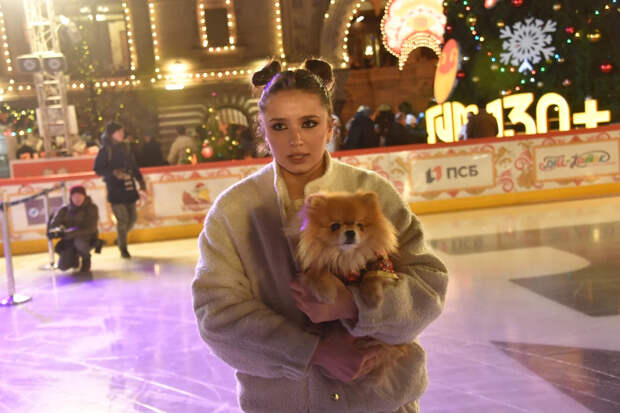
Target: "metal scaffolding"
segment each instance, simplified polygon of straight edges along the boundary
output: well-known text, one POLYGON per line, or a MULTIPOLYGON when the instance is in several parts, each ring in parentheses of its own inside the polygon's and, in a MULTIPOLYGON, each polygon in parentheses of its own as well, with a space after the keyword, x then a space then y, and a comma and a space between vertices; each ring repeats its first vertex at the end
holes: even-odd
POLYGON ((46 156, 52 152, 52 138, 60 135, 64 135, 64 146, 69 152, 71 140, 69 125, 69 115, 67 97, 67 91, 64 58, 61 53, 58 34, 59 22, 54 14, 53 0, 24 0, 25 14, 32 54, 40 58, 41 70, 34 73, 34 81, 39 107, 38 113, 40 133, 43 139, 46 156))

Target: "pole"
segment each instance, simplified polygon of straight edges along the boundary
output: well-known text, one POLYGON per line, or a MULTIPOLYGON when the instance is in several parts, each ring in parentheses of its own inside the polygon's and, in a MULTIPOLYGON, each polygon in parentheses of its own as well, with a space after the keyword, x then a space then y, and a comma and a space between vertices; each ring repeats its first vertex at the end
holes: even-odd
POLYGON ((62 193, 63 205, 64 205, 68 204, 69 200, 68 190, 67 188, 66 181, 63 181, 62 184, 62 193))
POLYGON ((0 306, 10 306, 20 304, 29 301, 31 297, 15 294, 15 283, 13 269, 11 248, 7 214, 9 207, 6 201, 7 201, 6 193, 4 193, 1 213, 2 217, 2 228, 5 260, 6 266, 7 279, 8 297, 4 299, 0 300, 0 306))
MULTIPOLYGON (((48 238, 49 265, 44 268, 49 269, 55 269, 55 259, 52 239, 48 238)), ((47 192, 46 192, 43 199, 44 203, 44 208, 46 226, 49 222, 50 215, 49 204, 49 196, 47 192)))

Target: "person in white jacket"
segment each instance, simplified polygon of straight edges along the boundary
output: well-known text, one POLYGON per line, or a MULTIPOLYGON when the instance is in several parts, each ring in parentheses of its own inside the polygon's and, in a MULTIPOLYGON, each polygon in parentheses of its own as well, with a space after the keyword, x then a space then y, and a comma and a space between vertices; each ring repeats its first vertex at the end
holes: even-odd
POLYGON ((273 62, 252 76, 254 86, 265 86, 258 104, 261 127, 274 158, 272 162, 221 193, 209 211, 199 238, 200 255, 192 285, 193 303, 200 335, 214 353, 236 370, 239 403, 243 411, 273 413, 419 412, 418 400, 427 386, 425 353, 415 339, 425 327, 439 316, 443 308, 448 280, 446 266, 426 249, 420 223, 392 185, 378 174, 333 160, 325 148, 332 130, 330 89, 333 75, 330 65, 320 60, 307 60, 302 69, 280 72, 279 62, 273 62), (294 256, 294 241, 287 236, 284 229, 307 195, 320 191, 355 191, 359 189, 377 192, 384 212, 398 230, 399 252, 393 263, 400 282, 386 288, 383 302, 376 308, 366 306, 356 285, 341 286, 335 304, 320 304, 294 279, 299 269, 294 256), (410 350, 385 373, 384 380, 371 385, 363 378, 375 367, 376 349, 359 349, 354 345, 356 338, 369 336, 391 344, 407 344, 410 350), (341 332, 319 338, 303 326, 308 318, 314 322, 339 321, 344 328, 341 332))

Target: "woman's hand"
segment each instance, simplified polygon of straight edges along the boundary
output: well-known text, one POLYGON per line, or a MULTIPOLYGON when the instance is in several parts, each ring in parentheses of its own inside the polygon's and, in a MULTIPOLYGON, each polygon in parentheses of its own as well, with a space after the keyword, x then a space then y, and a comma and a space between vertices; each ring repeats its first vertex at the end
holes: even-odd
POLYGON ((113 174, 117 179, 122 180, 128 179, 132 176, 128 174, 120 169, 114 169, 113 172, 113 174))
POLYGON ((322 303, 317 301, 311 291, 306 288, 296 279, 290 282, 290 288, 298 308, 308 316, 313 323, 318 323, 342 319, 346 319, 357 320, 358 310, 351 293, 340 280, 336 279, 337 287, 337 293, 336 300, 331 304, 322 303))
POLYGON ((365 376, 373 370, 376 366, 379 347, 359 348, 355 346, 355 337, 351 336, 346 330, 336 330, 326 337, 321 339, 312 357, 311 363, 321 367, 327 374, 327 375, 344 382, 348 382, 365 376))

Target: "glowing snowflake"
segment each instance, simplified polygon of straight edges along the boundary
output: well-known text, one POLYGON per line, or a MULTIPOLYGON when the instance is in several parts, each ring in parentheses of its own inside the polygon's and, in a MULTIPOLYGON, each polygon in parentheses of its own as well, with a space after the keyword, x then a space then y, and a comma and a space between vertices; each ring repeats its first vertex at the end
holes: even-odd
POLYGON ((501 54, 501 62, 506 65, 511 64, 515 66, 520 65, 519 70, 520 72, 534 69, 532 65, 541 61, 541 54, 545 59, 549 59, 554 55, 555 47, 551 46, 552 38, 551 33, 556 32, 556 23, 550 20, 545 22, 539 19, 528 18, 523 22, 517 22, 511 27, 505 27, 500 30, 500 38, 505 39, 502 46, 506 52, 501 54))

